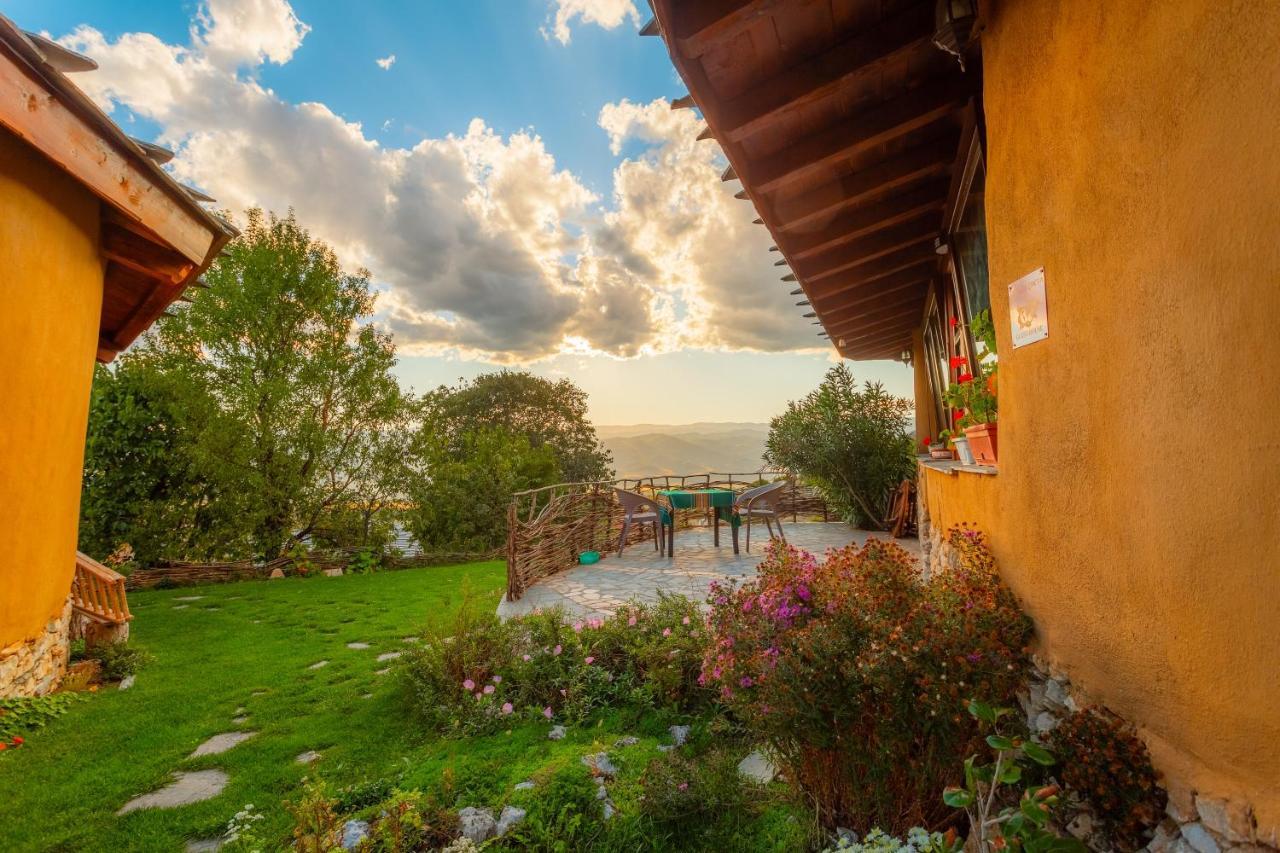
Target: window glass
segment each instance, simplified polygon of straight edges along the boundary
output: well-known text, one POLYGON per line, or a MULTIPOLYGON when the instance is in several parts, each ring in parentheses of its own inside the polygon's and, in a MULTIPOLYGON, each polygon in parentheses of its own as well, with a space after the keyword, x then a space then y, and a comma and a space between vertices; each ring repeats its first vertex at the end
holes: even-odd
POLYGON ((960 220, 953 236, 953 243, 956 252, 969 321, 985 310, 990 308, 987 241, 986 235, 984 193, 985 181, 985 165, 979 153, 960 220))

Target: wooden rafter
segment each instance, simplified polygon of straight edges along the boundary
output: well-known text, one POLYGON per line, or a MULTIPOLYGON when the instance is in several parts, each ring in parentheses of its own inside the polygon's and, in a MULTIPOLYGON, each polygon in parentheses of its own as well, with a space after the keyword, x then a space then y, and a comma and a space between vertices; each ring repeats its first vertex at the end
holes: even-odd
POLYGON ((850 158, 942 119, 962 106, 968 95, 966 81, 947 76, 940 81, 929 81, 921 86, 887 102, 876 106, 785 148, 757 165, 749 173, 754 185, 762 192, 773 192, 823 170, 840 160, 850 158))
POLYGON ((881 162, 792 198, 774 200, 771 209, 780 231, 787 232, 809 229, 829 219, 838 212, 870 199, 927 179, 946 175, 952 166, 956 144, 954 136, 948 133, 941 138, 928 141, 881 162))
POLYGON ((912 52, 933 49, 929 40, 933 21, 934 3, 927 2, 915 5, 903 12, 847 39, 751 88, 725 104, 722 114, 726 139, 737 142, 769 126, 789 112, 838 93, 853 78, 877 75, 886 64, 912 52))
POLYGON ((835 217, 828 226, 817 232, 797 236, 790 241, 788 256, 793 263, 861 237, 932 212, 939 214, 945 201, 945 187, 930 183, 896 196, 850 209, 835 217))
POLYGON ((874 281, 904 270, 930 265, 936 263, 936 256, 929 246, 918 244, 903 248, 818 281, 810 280, 810 285, 816 289, 820 288, 824 295, 830 297, 864 286, 874 281))
POLYGON ((785 4, 788 0, 700 0, 695 3, 680 3, 681 17, 676 22, 676 36, 684 53, 690 57, 698 57, 715 45, 731 39, 763 17, 772 13, 776 8, 785 4))
POLYGON ((934 272, 933 265, 923 265, 907 269, 838 295, 829 296, 814 289, 810 290, 813 301, 826 314, 888 298, 903 291, 912 290, 924 291, 934 272))
POLYGON ((898 250, 922 244, 932 245, 932 241, 939 233, 936 217, 927 215, 902 223, 797 262, 795 269, 801 278, 810 282, 815 282, 866 263, 898 250))

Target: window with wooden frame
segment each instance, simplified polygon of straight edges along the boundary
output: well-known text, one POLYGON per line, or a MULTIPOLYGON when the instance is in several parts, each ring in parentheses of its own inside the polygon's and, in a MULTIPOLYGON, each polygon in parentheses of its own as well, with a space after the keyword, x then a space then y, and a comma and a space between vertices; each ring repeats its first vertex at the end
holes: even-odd
POLYGON ((950 347, 946 328, 943 321, 943 312, 937 298, 938 292, 934 287, 929 294, 923 327, 923 345, 925 362, 924 366, 934 406, 934 413, 939 430, 949 427, 951 421, 944 400, 944 393, 950 381, 949 362, 950 347))
POLYGON ((962 354, 971 357, 975 349, 969 329, 974 318, 991 307, 985 210, 985 159, 978 124, 978 105, 971 105, 963 134, 957 164, 959 168, 958 179, 954 184, 945 224, 950 258, 950 268, 957 304, 956 316, 965 329, 967 339, 962 354))

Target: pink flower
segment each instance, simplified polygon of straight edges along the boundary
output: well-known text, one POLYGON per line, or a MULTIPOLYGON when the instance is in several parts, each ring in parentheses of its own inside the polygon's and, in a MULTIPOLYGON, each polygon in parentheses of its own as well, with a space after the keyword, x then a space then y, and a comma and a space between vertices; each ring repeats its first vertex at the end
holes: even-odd
POLYGON ((549 720, 553 717, 553 710, 548 706, 543 709, 542 713, 545 718, 549 720))
POLYGON ((575 622, 572 627, 575 633, 580 633, 583 628, 583 622, 575 622))
POLYGON ((475 683, 472 679, 468 678, 463 682, 462 686, 469 692, 475 689, 475 683))
POLYGON ((509 702, 507 702, 502 705, 501 709, 501 713, 505 715, 510 715, 513 711, 513 705, 509 702))
POLYGON ((489 695, 493 693, 495 689, 491 683, 490 685, 486 685, 483 689, 483 693, 486 695, 489 695))
POLYGON ((594 656, 587 656, 583 662, 587 665, 591 665, 594 661, 594 656))
POLYGON ((553 650, 553 656, 559 656, 562 652, 562 645, 556 645, 553 650))
POLYGON ((483 695, 481 691, 476 691, 474 695, 474 696, 477 700, 481 699, 483 695))
POLYGON ((685 616, 682 620, 682 624, 686 626, 690 624, 690 618, 689 616, 685 616))
POLYGON ((634 614, 628 618, 628 626, 635 626, 637 623, 637 618, 634 614))
POLYGON ((502 676, 498 675, 492 676, 492 680, 494 684, 500 684, 502 681, 502 676))
POLYGON ((562 697, 567 697, 567 690, 561 687, 560 691, 559 691, 562 697))
POLYGON ((663 637, 671 637, 671 628, 664 628, 662 634, 663 637))
POLYGON ((531 656, 528 654, 524 654, 522 657, 525 662, 527 662, 531 660, 531 656))
POLYGON ((687 782, 682 782, 677 786, 678 790, 683 791, 687 790, 689 786, 687 782))

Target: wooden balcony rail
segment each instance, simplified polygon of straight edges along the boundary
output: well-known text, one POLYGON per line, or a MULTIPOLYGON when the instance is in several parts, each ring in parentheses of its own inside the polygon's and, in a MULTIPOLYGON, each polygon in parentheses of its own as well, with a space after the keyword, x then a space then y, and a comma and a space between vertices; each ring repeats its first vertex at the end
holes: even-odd
POLYGON ((93 621, 112 624, 125 624, 133 618, 129 610, 125 588, 125 577, 82 553, 77 551, 75 575, 72 586, 72 605, 76 611, 93 621))

